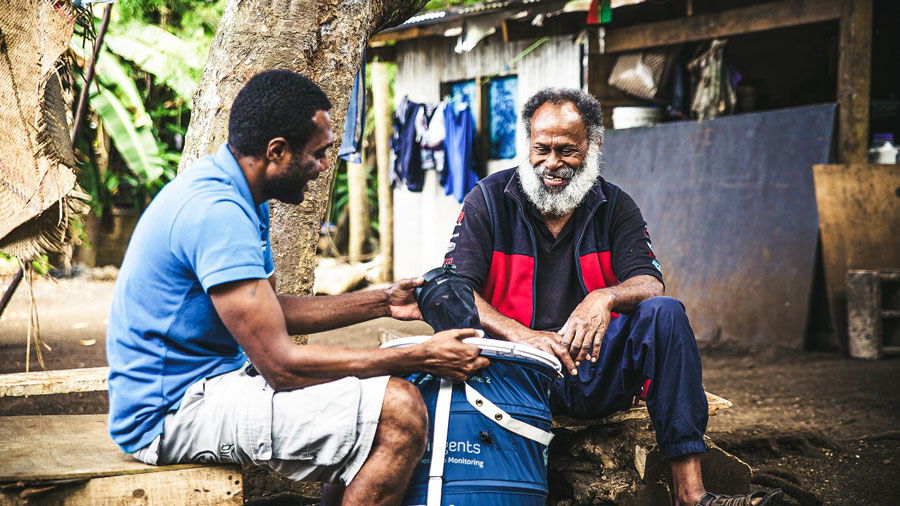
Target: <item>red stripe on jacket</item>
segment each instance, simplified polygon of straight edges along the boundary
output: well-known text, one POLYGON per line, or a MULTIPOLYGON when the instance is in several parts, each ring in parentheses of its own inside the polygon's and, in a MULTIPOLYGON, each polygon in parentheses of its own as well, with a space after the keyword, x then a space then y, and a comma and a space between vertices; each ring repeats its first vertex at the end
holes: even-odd
POLYGON ((611 261, 611 254, 608 250, 603 252, 589 253, 578 258, 581 265, 582 278, 589 293, 595 290, 610 286, 614 286, 619 283, 613 271, 611 261))
POLYGON ((493 251, 488 277, 480 294, 487 302, 501 313, 514 319, 526 327, 530 327, 533 316, 533 292, 534 258, 526 255, 516 254, 508 254, 498 251, 493 251))
MULTIPOLYGON (((608 250, 603 252, 589 253, 578 258, 581 265, 582 278, 589 293, 595 290, 620 284, 613 271, 611 260, 611 254, 608 250)), ((617 318, 619 313, 611 312, 612 318, 617 318)))

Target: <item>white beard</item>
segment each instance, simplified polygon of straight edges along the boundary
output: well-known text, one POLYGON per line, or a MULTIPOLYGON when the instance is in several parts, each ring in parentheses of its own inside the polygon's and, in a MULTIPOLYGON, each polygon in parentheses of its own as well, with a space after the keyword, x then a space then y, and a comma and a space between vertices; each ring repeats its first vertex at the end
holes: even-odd
POLYGON ((517 171, 521 189, 542 215, 559 217, 566 215, 580 205, 586 195, 595 184, 600 174, 602 152, 598 144, 592 142, 589 146, 584 162, 580 168, 576 168, 573 176, 561 191, 553 192, 544 185, 542 175, 544 168, 532 166, 527 159, 520 163, 517 171))

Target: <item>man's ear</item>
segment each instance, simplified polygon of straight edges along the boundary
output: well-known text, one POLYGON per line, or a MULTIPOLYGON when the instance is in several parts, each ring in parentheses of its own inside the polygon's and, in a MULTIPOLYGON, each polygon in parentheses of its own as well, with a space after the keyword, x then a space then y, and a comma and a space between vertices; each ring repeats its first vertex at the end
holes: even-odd
POLYGON ((270 162, 276 163, 280 163, 285 156, 287 151, 287 140, 283 137, 277 137, 270 140, 267 146, 266 157, 270 162))

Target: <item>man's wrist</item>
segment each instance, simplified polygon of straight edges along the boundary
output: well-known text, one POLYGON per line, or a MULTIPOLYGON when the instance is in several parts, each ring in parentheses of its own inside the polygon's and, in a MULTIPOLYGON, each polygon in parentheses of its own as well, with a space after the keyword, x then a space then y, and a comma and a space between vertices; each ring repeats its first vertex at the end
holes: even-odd
POLYGON ((391 308, 391 297, 390 288, 386 288, 381 290, 382 296, 382 302, 380 312, 380 316, 385 317, 394 317, 391 308))
POLYGON ((603 288, 592 291, 592 295, 598 297, 601 302, 611 311, 612 311, 618 298, 618 297, 614 291, 607 288, 603 288))

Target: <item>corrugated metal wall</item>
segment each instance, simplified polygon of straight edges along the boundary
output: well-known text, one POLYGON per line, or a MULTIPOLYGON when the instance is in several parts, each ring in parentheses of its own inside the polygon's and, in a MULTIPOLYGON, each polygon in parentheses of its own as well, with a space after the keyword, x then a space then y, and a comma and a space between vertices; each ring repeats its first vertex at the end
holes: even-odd
MULTIPOLYGON (((517 62, 512 69, 505 69, 506 63, 527 49, 534 41, 518 41, 503 43, 499 35, 493 35, 479 43, 471 52, 460 54, 454 52, 456 38, 433 38, 399 41, 397 47, 397 73, 394 92, 396 101, 408 96, 410 100, 420 103, 437 103, 441 98, 441 84, 497 74, 518 76, 517 109, 534 93, 545 86, 581 87, 581 49, 568 37, 553 37, 517 62)), ((401 187, 394 190, 394 271, 397 278, 416 276, 440 264, 461 207, 455 199, 444 195, 434 173, 427 173, 422 193, 413 193, 401 187)), ((492 172, 516 165, 514 160, 488 161, 488 171, 492 172)), ((517 133, 517 154, 525 153, 524 131, 520 123, 517 133)))

